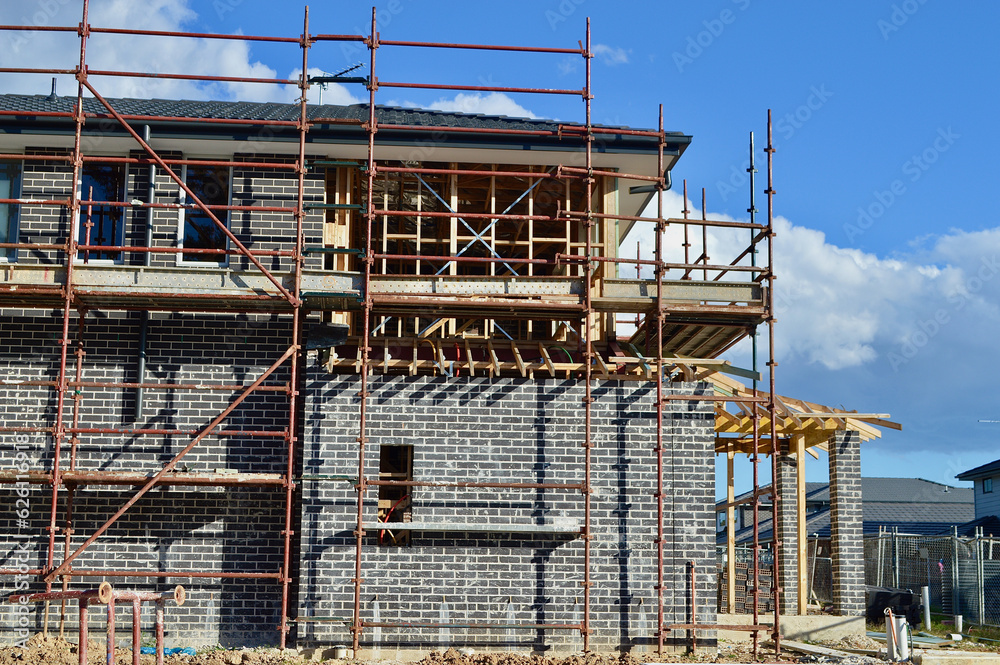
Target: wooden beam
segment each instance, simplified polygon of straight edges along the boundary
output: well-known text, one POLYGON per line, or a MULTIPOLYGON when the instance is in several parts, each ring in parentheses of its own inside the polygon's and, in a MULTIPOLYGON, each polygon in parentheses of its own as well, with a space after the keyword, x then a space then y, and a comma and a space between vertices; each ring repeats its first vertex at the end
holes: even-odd
POLYGON ((469 373, 470 377, 475 376, 475 362, 471 350, 470 344, 468 339, 465 339, 464 343, 467 360, 467 366, 469 373))
POLYGON ((491 361, 491 372, 492 376, 499 377, 500 375, 500 363, 493 345, 492 341, 488 341, 487 347, 491 361))
POLYGON ((521 356, 518 348, 515 342, 511 340, 510 346, 518 369, 522 376, 523 377, 527 377, 527 373, 526 366, 521 356))
POLYGON ((556 370, 552 360, 551 359, 545 346, 540 341, 538 344, 538 349, 541 355, 543 361, 551 376, 554 377, 556 376, 556 370))
POLYGON ((803 616, 807 614, 808 592, 808 560, 806 510, 805 437, 800 434, 792 437, 792 442, 795 449, 797 475, 796 480, 797 536, 798 614, 803 616))
POLYGON ((605 362, 601 353, 595 353, 594 358, 596 359, 602 378, 608 378, 610 372, 607 363, 605 362))

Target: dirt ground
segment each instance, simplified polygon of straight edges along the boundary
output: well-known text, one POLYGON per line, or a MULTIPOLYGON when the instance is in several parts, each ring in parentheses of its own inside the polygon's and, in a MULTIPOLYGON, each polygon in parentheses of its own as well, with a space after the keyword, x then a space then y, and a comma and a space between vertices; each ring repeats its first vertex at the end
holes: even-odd
MULTIPOLYGON (((433 652, 415 665, 640 665, 643 661, 631 655, 574 655, 563 657, 547 657, 517 653, 487 652, 464 655, 452 648, 444 652, 433 652)), ((242 650, 215 650, 200 652, 196 656, 178 655, 168 656, 164 659, 165 665, 311 665, 320 661, 304 657, 292 651, 282 652, 276 649, 246 649, 242 650)), ((54 636, 45 637, 39 634, 30 639, 26 648, 12 647, 0 647, 0 665, 75 665, 79 662, 76 645, 54 636)), ((88 665, 105 665, 105 643, 91 639, 88 650, 88 665)), ((749 648, 724 650, 723 660, 744 660, 749 657, 749 648)), ((120 648, 116 650, 116 665, 132 665, 131 649, 120 648)), ((713 662, 715 657, 665 657, 656 661, 713 662)), ((345 663, 358 662, 374 665, 398 665, 393 661, 340 661, 345 663)), ((155 665, 155 655, 140 655, 140 662, 144 665, 155 665)), ((321 662, 334 663, 338 661, 328 660, 321 662)))
MULTIPOLYGON (((713 662, 720 663, 753 661, 750 644, 721 643, 718 654, 685 655, 681 654, 593 655, 571 655, 563 657, 552 657, 504 652, 487 652, 464 655, 454 649, 430 654, 415 665, 640 665, 645 661, 668 662, 713 662)), ((165 665, 312 665, 321 661, 316 657, 308 658, 293 651, 282 652, 276 649, 220 650, 201 651, 197 656, 175 655, 165 657, 165 665)), ((76 665, 78 661, 76 645, 54 636, 46 637, 38 633, 30 639, 26 648, 12 647, 0 647, 0 665, 76 665)), ((851 637, 829 647, 876 650, 883 645, 866 637, 851 637)), ((88 665, 105 665, 105 646, 103 641, 90 640, 88 652, 88 665)), ((120 648, 116 650, 116 665, 132 665, 131 649, 120 648)), ((762 645, 758 654, 759 660, 774 661, 774 650, 768 646, 762 645)), ((399 665, 394 661, 339 661, 345 664, 360 663, 367 665, 399 665)), ((155 665, 155 655, 140 655, 140 662, 144 665, 155 665)), ((795 663, 795 654, 785 651, 782 657, 795 663)), ((852 662, 862 663, 875 661, 860 657, 852 662)), ((804 657, 799 662, 811 662, 816 660, 804 657)), ((327 659, 324 663, 338 663, 327 659)))

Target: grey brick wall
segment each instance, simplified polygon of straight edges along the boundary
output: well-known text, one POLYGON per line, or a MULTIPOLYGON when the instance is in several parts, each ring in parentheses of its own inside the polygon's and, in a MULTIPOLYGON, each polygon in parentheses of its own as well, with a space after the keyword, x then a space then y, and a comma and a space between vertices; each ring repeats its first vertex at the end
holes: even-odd
MULTIPOLYGON (((232 182, 232 205, 294 208, 297 197, 297 174, 291 169, 263 169, 234 167, 232 182)), ((292 215, 278 212, 231 211, 229 229, 251 250, 293 250, 295 222, 292 215)), ((161 208, 153 209, 127 208, 125 212, 124 239, 127 246, 145 246, 147 224, 152 223, 153 245, 159 247, 177 247, 179 210, 161 208)), ((24 243, 47 244, 64 244, 71 222, 68 209, 56 206, 22 206, 19 227, 19 240, 24 243)), ((22 198, 67 199, 72 193, 72 166, 64 161, 43 162, 25 161, 22 182, 22 198)), ((149 165, 128 164, 126 199, 147 202, 149 195, 149 165)), ((178 204, 180 188, 162 169, 157 169, 154 202, 164 204, 178 204)), ((305 203, 321 203, 325 201, 323 169, 314 169, 306 172, 304 194, 305 203)), ((303 223, 306 246, 322 245, 323 210, 308 211, 303 223)), ((20 249, 16 260, 25 263, 64 263, 63 251, 57 250, 28 250, 20 249)), ((294 162, 287 155, 237 154, 232 161, 294 162)), ((271 270, 291 270, 292 263, 289 257, 264 257, 260 262, 271 270)), ((177 265, 177 253, 154 253, 150 258, 150 265, 163 267, 177 265)), ((229 268, 246 269, 251 267, 247 258, 231 256, 229 268)), ((306 268, 322 268, 322 254, 313 254, 306 257, 306 268)), ((28 154, 65 155, 67 151, 29 147, 28 154)), ((126 255, 124 261, 130 265, 144 265, 145 258, 141 253, 126 255)), ((168 159, 189 157, 180 153, 164 152, 159 156, 168 159)), ((146 157, 143 151, 132 151, 128 157, 146 157)), ((179 176, 183 166, 173 164, 172 168, 179 176)), ((225 211, 216 211, 221 218, 225 211)))
POLYGON ((781 612, 785 614, 798 614, 798 567, 797 498, 796 483, 799 460, 789 452, 789 441, 785 440, 780 443, 782 452, 778 457, 778 473, 775 486, 779 501, 776 524, 776 535, 780 543, 779 559, 778 563, 781 612))
MULTIPOLYGON (((76 569, 164 570, 278 573, 282 561, 283 495, 282 488, 199 488, 154 488, 73 563, 76 569)), ((289 317, 173 314, 150 314, 147 381, 162 382, 249 384, 287 348, 290 331, 289 317)), ((275 644, 282 587, 274 580, 117 577, 109 580, 121 588, 164 591, 182 583, 189 591, 189 602, 182 608, 168 607, 168 639, 171 644, 275 644)), ((230 402, 233 393, 186 390, 146 390, 144 417, 136 421, 134 389, 84 388, 81 395, 81 426, 96 428, 202 428, 230 402)), ((54 380, 58 377, 61 313, 4 310, 0 325, 0 378, 7 380, 54 380)), ((139 313, 91 313, 87 317, 83 379, 87 381, 135 381, 139 313)), ((190 440, 190 436, 79 434, 77 470, 155 472, 190 440)), ((181 462, 194 473, 224 468, 248 472, 279 473, 285 469, 285 443, 283 437, 209 436, 181 462)), ((13 509, 0 512, 0 569, 15 565, 21 542, 29 543, 31 569, 44 566, 51 495, 49 487, 28 486, 29 524, 20 524, 13 509)), ((49 389, 0 384, 0 425, 5 426, 51 426, 55 411, 55 393, 49 389)), ((73 547, 78 546, 135 492, 131 488, 88 486, 75 491, 73 547)), ((288 418, 288 402, 284 392, 254 393, 223 425, 228 429, 283 430, 288 418)), ((32 469, 51 469, 51 435, 30 434, 26 452, 32 469)), ((14 433, 0 433, 2 468, 12 468, 17 449, 14 433)), ((0 504, 13 507, 18 487, 1 485, 0 504)), ((97 585, 101 577, 74 578, 73 589, 97 585)), ((282 368, 265 385, 276 386, 288 381, 287 369, 282 368)), ((11 640, 13 623, 0 622, 0 640, 11 640)), ((59 527, 64 527, 66 490, 59 494, 59 527)), ((69 442, 63 441, 62 469, 68 468, 69 442)), ((41 629, 42 612, 32 614, 32 629, 41 629)), ((3 577, 4 591, 13 591, 14 577, 3 577)), ((58 534, 57 564, 62 553, 63 533, 58 534)), ((33 578, 30 590, 43 590, 45 585, 33 578)), ((66 400, 66 423, 70 422, 72 400, 66 400)), ((69 616, 75 631, 75 604, 69 616)), ((71 377, 76 368, 71 354, 69 368, 71 377)), ((69 330, 75 342, 76 319, 69 330)))
POLYGON ((862 493, 861 480, 860 439, 857 431, 836 432, 829 446, 829 474, 830 480, 833 601, 838 615, 859 616, 865 614, 862 493))
MULTIPOLYGON (((51 200, 68 198, 72 191, 72 166, 64 161, 24 161, 21 189, 21 197, 51 200)), ((70 228, 70 215, 67 208, 59 206, 32 206, 20 207, 19 228, 19 242, 39 244, 64 244, 70 228)), ((30 250, 18 249, 16 261, 33 264, 59 264, 65 262, 64 252, 59 250, 30 250)), ((49 149, 29 149, 24 152, 35 155, 68 155, 69 151, 49 149)))
MULTIPOLYGON (((496 533, 412 532, 410 547, 380 547, 371 532, 362 551, 363 579, 362 616, 387 622, 435 622, 446 616, 452 623, 487 622, 565 623, 581 621, 583 544, 579 537, 516 535, 504 530, 503 524, 582 519, 583 502, 580 494, 553 490, 462 490, 419 486, 412 491, 414 521, 471 521, 498 525, 496 533)), ((366 474, 376 476, 381 445, 413 444, 416 481, 579 482, 583 476, 583 386, 575 381, 467 378, 373 377, 370 383, 369 420, 366 474)), ((655 645, 656 599, 655 410, 655 389, 645 384, 608 382, 594 388, 592 472, 592 646, 605 651, 655 645)), ((667 623, 687 621, 689 604, 688 560, 696 564, 699 621, 715 619, 713 417, 710 402, 679 401, 668 404, 665 425, 665 596, 667 623)), ((300 617, 352 617, 355 550, 356 494, 349 482, 326 480, 303 483, 300 617)), ((304 474, 357 476, 358 377, 330 377, 316 370, 308 379, 304 474)), ((580 648, 578 632, 490 629, 383 628, 366 630, 362 644, 383 649, 470 644, 483 647, 580 648)), ((342 623, 301 623, 300 644, 350 643, 350 633, 342 623)), ((364 520, 375 521, 377 489, 366 496, 364 520)), ((678 391, 704 390, 704 385, 676 387, 678 391)))

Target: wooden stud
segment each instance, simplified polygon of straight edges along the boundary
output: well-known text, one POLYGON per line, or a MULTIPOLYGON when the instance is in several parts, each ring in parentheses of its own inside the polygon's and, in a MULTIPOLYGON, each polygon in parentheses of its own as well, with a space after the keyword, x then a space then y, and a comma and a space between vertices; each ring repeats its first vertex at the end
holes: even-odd
POLYGON ((491 362, 491 376, 498 377, 500 376, 500 363, 494 348, 492 341, 488 341, 487 346, 491 362))
POLYGON ((546 348, 543 343, 539 342, 538 347, 540 353, 543 361, 551 376, 554 377, 556 376, 556 370, 552 360, 546 348))
POLYGON ((797 476, 796 475, 797 541, 798 607, 798 615, 807 615, 808 591, 808 553, 806 511, 805 437, 799 434, 792 437, 792 442, 795 448, 797 476))
POLYGON ((468 339, 464 339, 464 343, 467 361, 467 366, 469 373, 469 377, 475 376, 475 360, 474 360, 469 341, 468 339))
POLYGON ((517 344, 514 341, 510 341, 510 346, 518 369, 523 378, 527 376, 526 366, 520 354, 517 344))

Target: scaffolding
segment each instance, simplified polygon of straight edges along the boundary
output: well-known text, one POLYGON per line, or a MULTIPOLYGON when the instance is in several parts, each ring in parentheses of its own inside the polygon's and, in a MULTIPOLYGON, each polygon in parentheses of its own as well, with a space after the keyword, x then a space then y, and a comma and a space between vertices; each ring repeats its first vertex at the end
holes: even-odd
MULTIPOLYGON (((0 158, 71 164, 74 184, 88 162, 147 165, 168 176, 187 197, 183 203, 101 201, 72 189, 69 199, 0 198, 0 204, 63 210, 86 227, 81 243, 72 223, 63 243, 0 243, 0 248, 62 254, 63 263, 44 280, 29 266, 12 265, 0 292, 2 306, 62 310, 59 363, 56 380, 0 382, 51 390, 55 395, 55 413, 51 427, 0 427, 1 432, 50 434, 52 469, 2 473, 0 480, 10 483, 24 479, 49 488, 51 498, 45 566, 29 571, 44 580, 47 594, 59 582, 65 592, 75 577, 247 578, 272 580, 281 587, 279 641, 284 648, 292 622, 288 603, 294 582, 292 558, 300 395, 307 311, 322 310, 324 320, 349 323, 354 336, 343 346, 356 356, 328 359, 330 371, 359 373, 361 385, 357 448, 354 609, 350 625, 356 654, 365 629, 401 625, 361 619, 363 540, 371 530, 362 510, 371 487, 418 486, 420 482, 374 478, 366 454, 369 424, 369 376, 374 372, 446 373, 445 351, 455 342, 454 370, 498 376, 576 376, 584 384, 581 479, 545 487, 579 494, 583 505, 582 620, 563 624, 518 623, 499 627, 577 631, 590 651, 592 387, 600 379, 656 382, 657 621, 655 637, 659 652, 675 630, 687 630, 694 646, 698 633, 720 627, 697 622, 694 584, 691 588, 691 623, 668 624, 664 612, 664 407, 675 399, 737 405, 751 413, 755 512, 760 499, 757 471, 762 439, 776 440, 773 269, 773 146, 768 113, 766 223, 688 218, 686 184, 684 217, 665 218, 663 195, 671 187, 665 159, 673 138, 664 130, 662 105, 656 131, 606 127, 592 123, 590 24, 578 49, 382 40, 373 13, 369 35, 312 34, 306 8, 302 36, 282 37, 113 29, 89 25, 89 0, 83 0, 82 22, 76 27, 0 26, 0 30, 65 32, 80 36, 79 64, 72 68, 0 68, 0 74, 72 74, 79 82, 73 111, 0 111, 0 116, 71 119, 75 128, 71 155, 1 154, 0 158), (155 486, 257 486, 272 489, 282 497, 282 565, 274 572, 77 569, 71 563, 155 486), (86 318, 93 310, 156 312, 273 313, 292 321, 286 350, 249 385, 84 380, 86 318), (281 43, 300 48, 302 76, 296 80, 89 69, 87 41, 97 34, 281 43), (560 123, 558 129, 466 128, 428 124, 401 124, 380 120, 375 95, 381 87, 572 96, 584 101, 584 123, 560 123), (376 54, 385 49, 479 50, 577 56, 585 61, 585 82, 579 90, 382 81, 376 76, 376 54), (298 117, 292 121, 127 114, 101 95, 91 76, 293 85, 300 89, 298 117), (473 133, 508 137, 555 138, 581 146, 585 165, 500 170, 491 165, 414 166, 381 160, 380 131, 473 133), (415 210, 374 204, 381 174, 419 178, 524 178, 532 188, 550 181, 583 194, 544 214, 488 211, 415 210), (205 391, 233 396, 228 406, 199 430, 85 427, 80 418, 84 388, 205 391), (160 156, 136 126, 153 121, 283 127, 298 133, 298 151, 292 161, 191 160, 160 156), (231 249, 92 243, 90 212, 95 206, 196 210, 229 240, 231 249), (144 255, 191 253, 239 258, 248 264, 243 287, 205 288, 200 285, 121 287, 111 277, 130 268, 92 264, 89 256, 111 251, 144 255), (337 82, 365 85, 369 98, 366 118, 315 117, 307 109, 309 49, 320 42, 351 42, 369 49, 368 77, 332 77, 337 82), (501 223, 559 224, 568 229, 558 250, 529 241, 525 255, 515 237, 502 256, 495 241, 465 254, 453 232, 449 251, 424 253, 417 228, 415 245, 389 245, 389 220, 415 217, 465 223, 474 244, 501 223), (177 171, 185 165, 291 170, 299 183, 293 206, 217 205, 204 202, 177 171), (183 458, 210 435, 273 438, 284 442, 284 472, 280 474, 173 474, 183 458), (78 469, 75 453, 82 436, 121 436, 189 436, 191 440, 154 474, 78 469), (767 325, 767 389, 736 395, 665 395, 666 380, 699 380, 729 365, 716 357, 763 325, 767 325), (73 494, 85 484, 138 487, 132 497, 82 542, 73 539, 73 494), (223 212, 238 211, 291 215, 295 233, 274 250, 249 249, 226 225, 223 212), (640 137, 656 143, 656 173, 626 173, 594 167, 594 144, 604 138, 640 137), (350 162, 315 162, 307 158, 307 138, 315 125, 349 125, 367 135, 365 158, 350 162), (271 392, 286 397, 287 415, 283 429, 224 429, 227 417, 254 392, 271 392), (656 217, 623 215, 594 204, 604 178, 642 182, 656 202, 656 217), (305 200, 305 179, 310 167, 356 167, 364 175, 344 199, 318 205, 305 200), (81 139, 86 121, 114 121, 143 151, 141 158, 86 155, 81 139), (420 321, 499 320, 527 321, 525 334, 458 343, 451 323, 437 325, 438 336, 422 339, 420 321), (612 222, 653 225, 656 240, 652 259, 618 257, 604 232, 612 222), (322 208, 329 219, 364 219, 346 242, 331 241, 318 248, 305 246, 303 224, 309 211, 322 208), (749 245, 731 263, 709 263, 708 232, 715 227, 749 230, 749 245), (635 313, 639 326, 622 351, 606 320, 620 312, 635 313), (669 261, 663 237, 670 225, 684 229, 683 260, 669 261), (652 267, 654 280, 614 278, 618 266, 652 267), (561 339, 534 339, 532 321, 562 325, 561 339), (324 254, 328 275, 305 269, 308 254, 324 254), (689 228, 701 228, 702 252, 691 261, 689 228), (464 280, 474 282, 466 291, 442 292, 434 285, 464 280), (412 359, 390 358, 389 345, 412 345, 412 359), (511 288, 511 273, 523 284, 549 290, 518 292, 511 288), (284 273, 264 265, 265 258, 289 263, 284 273), (66 490, 65 520, 60 528, 59 495, 66 490), (101 106, 97 112, 85 110, 87 93, 101 106), (75 349, 71 336, 73 312, 78 312, 75 349), (524 359, 523 349, 537 350, 537 360, 524 359), (770 424, 769 436, 758 427, 765 415, 770 424), (385 323, 398 319, 395 338, 385 323), (763 249, 766 263, 757 266, 758 250, 763 249), (288 381, 273 383, 280 369, 288 381), (568 358, 557 363, 555 350, 568 358)), ((468 483, 455 487, 538 488, 538 483, 468 483)), ((755 596, 753 625, 727 628, 752 631, 755 649, 761 625, 755 596)), ((771 633, 780 652, 778 602, 771 633)))

